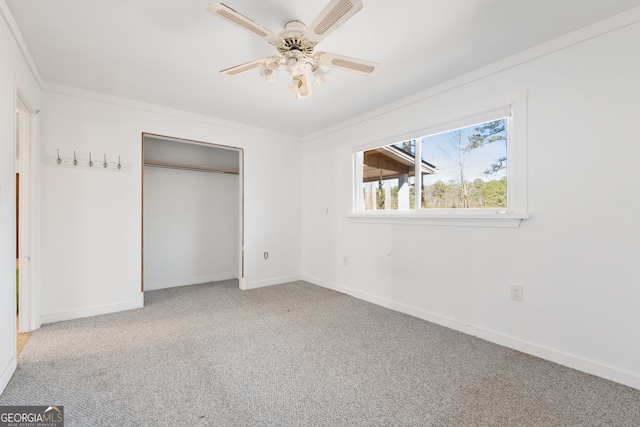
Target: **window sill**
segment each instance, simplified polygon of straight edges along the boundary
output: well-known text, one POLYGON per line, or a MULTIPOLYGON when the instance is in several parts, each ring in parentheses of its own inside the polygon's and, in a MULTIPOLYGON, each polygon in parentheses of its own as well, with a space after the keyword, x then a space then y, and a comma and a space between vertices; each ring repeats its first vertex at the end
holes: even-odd
POLYGON ((529 218, 529 214, 484 212, 419 212, 384 212, 353 213, 348 215, 350 221, 366 223, 405 224, 436 226, 457 226, 480 227, 494 227, 515 228, 519 227, 522 220, 529 218))

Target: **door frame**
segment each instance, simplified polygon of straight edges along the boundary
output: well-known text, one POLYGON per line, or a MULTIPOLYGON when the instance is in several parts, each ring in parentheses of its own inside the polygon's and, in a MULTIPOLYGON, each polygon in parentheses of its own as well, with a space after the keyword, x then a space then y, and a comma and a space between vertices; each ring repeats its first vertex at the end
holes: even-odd
POLYGON ((19 288, 19 333, 32 331, 40 327, 39 317, 36 306, 37 298, 35 287, 35 271, 34 254, 36 249, 34 242, 36 217, 35 213, 36 165, 37 115, 39 111, 34 111, 18 90, 16 95, 16 173, 20 174, 19 194, 16 195, 19 203, 17 221, 19 274, 18 278, 19 288))

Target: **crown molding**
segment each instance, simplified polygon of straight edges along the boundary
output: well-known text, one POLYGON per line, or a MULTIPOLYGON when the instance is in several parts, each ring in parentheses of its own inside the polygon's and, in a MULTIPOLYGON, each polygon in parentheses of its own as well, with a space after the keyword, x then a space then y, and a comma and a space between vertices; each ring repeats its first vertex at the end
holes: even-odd
POLYGON ((15 20, 5 0, 0 0, 0 14, 4 19, 18 47, 23 58, 27 64, 34 78, 42 90, 44 82, 30 52, 15 20))
POLYGON ((133 109, 172 117, 204 123, 221 127, 273 138, 294 142, 301 142, 300 137, 235 122, 163 106, 88 90, 66 85, 44 81, 43 91, 72 97, 81 98, 89 100, 133 109))

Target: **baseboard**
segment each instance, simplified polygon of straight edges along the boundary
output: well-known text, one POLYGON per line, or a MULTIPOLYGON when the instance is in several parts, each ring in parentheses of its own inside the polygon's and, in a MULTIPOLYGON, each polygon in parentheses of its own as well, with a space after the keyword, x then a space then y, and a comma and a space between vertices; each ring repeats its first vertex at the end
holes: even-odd
POLYGON ((139 302, 139 297, 136 297, 136 300, 115 304, 101 306, 97 306, 75 310, 54 313, 44 314, 41 317, 41 323, 43 324, 76 319, 98 315, 111 313, 133 309, 139 308, 138 304, 139 302))
POLYGON ((15 357, 12 357, 8 363, 0 374, 0 395, 4 391, 12 376, 16 369, 17 365, 17 361, 15 357))
POLYGON ((176 287, 187 286, 204 283, 221 281, 235 279, 239 276, 237 271, 233 271, 231 272, 226 272, 192 277, 187 280, 176 282, 167 282, 156 284, 152 284, 145 280, 145 291, 150 291, 176 287))
POLYGON ((395 302, 366 293, 331 283, 312 277, 304 275, 300 279, 315 285, 347 294, 359 299, 422 319, 464 333, 534 356, 574 369, 619 383, 640 390, 640 376, 633 373, 621 370, 546 347, 501 334, 497 332, 460 322, 454 319, 435 314, 413 307, 395 302))
POLYGON ((244 288, 240 288, 246 290, 281 284, 303 280, 301 276, 298 275, 294 276, 289 276, 271 279, 261 281, 251 282, 245 282, 244 288))

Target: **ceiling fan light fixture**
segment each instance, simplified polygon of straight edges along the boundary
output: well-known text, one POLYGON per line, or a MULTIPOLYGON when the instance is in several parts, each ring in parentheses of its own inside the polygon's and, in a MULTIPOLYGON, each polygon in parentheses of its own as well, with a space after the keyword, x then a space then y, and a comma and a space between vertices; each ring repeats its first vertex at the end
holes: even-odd
POLYGON ((306 98, 312 95, 311 87, 308 83, 306 76, 303 74, 293 76, 292 85, 288 87, 290 91, 295 94, 298 99, 306 98))
POLYGON ((268 62, 260 64, 260 70, 259 70, 261 77, 270 82, 274 82, 276 73, 279 69, 279 64, 274 61, 272 62, 268 62))
POLYGON ((304 73, 306 63, 305 62, 303 53, 298 50, 291 50, 285 54, 285 65, 288 73, 292 76, 298 76, 304 73))
POLYGON ((315 64, 313 65, 312 66, 311 71, 316 80, 316 83, 319 85, 325 82, 326 82, 330 75, 330 72, 323 70, 319 65, 315 64))

